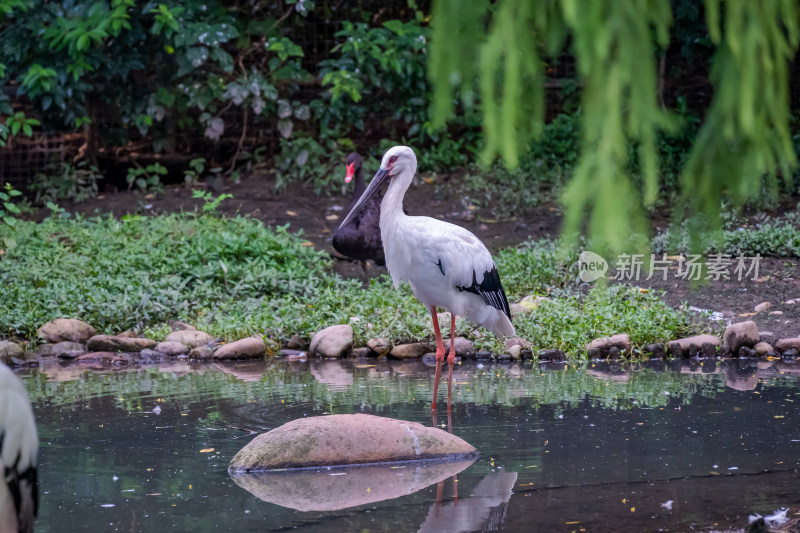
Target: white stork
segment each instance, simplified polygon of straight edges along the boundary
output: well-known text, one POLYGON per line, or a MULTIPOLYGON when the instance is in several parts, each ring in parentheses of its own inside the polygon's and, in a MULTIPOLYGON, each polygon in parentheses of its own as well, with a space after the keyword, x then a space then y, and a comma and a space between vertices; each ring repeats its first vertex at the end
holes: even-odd
POLYGON ((513 336, 515 331, 510 318, 509 306, 497 270, 490 253, 477 237, 465 229, 449 223, 428 217, 406 215, 403 210, 403 198, 416 172, 417 161, 412 148, 397 145, 384 154, 379 171, 340 226, 344 226, 353 219, 387 180, 389 185, 381 204, 380 227, 387 267, 396 288, 404 280, 408 280, 415 295, 431 312, 436 342, 436 369, 432 407, 435 411, 441 365, 446 352, 439 327, 436 309, 441 306, 451 313, 451 334, 450 350, 447 359, 449 367, 448 386, 448 412, 451 407, 452 370, 455 359, 454 341, 456 316, 461 316, 499 335, 513 336))
POLYGON ((37 475, 38 437, 32 408, 23 384, 7 366, 0 362, 0 473, 3 477, 0 487, 0 533, 28 533, 33 531, 33 525, 38 506, 37 475))

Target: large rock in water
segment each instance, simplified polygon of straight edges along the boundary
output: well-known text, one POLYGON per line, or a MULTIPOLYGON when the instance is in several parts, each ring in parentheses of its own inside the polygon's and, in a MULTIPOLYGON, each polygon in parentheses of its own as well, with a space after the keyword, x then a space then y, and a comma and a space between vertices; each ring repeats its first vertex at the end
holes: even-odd
POLYGON ((470 458, 478 455, 478 451, 463 440, 438 428, 424 426, 418 423, 362 414, 348 415, 332 415, 297 419, 256 437, 235 455, 229 465, 229 472, 254 472, 327 466, 359 465, 432 459, 447 460, 470 458))
POLYGON ((341 472, 332 472, 327 468, 255 473, 230 473, 234 482, 263 501, 305 512, 312 511, 333 511, 405 496, 457 474, 472 464, 475 458, 446 462, 417 462, 400 468, 390 465, 373 465, 348 468, 345 475, 333 475, 341 472))

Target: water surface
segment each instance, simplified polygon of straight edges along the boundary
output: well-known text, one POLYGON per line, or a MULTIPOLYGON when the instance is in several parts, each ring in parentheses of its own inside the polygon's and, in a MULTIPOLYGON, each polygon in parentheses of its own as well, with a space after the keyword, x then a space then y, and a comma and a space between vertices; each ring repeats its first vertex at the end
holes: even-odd
MULTIPOLYGON (((131 369, 50 365, 20 373, 32 397, 41 439, 40 474, 41 505, 36 531, 311 531, 528 531, 535 529, 561 531, 666 531, 742 529, 751 513, 767 514, 788 506, 788 518, 800 518, 800 367, 775 361, 712 361, 642 365, 591 363, 582 366, 517 364, 465 364, 455 367, 453 432, 480 449, 481 458, 449 471, 434 471, 430 465, 409 465, 373 473, 322 471, 311 477, 266 482, 267 493, 243 489, 226 472, 228 461, 252 436, 300 417, 360 412, 432 424, 430 409, 433 369, 420 361, 351 360, 311 362, 280 361, 192 366, 182 361, 131 369), (333 493, 344 508, 309 511, 333 493), (391 488, 402 481, 417 491, 394 498, 391 488), (375 492, 388 498, 372 501, 375 492)), ((441 411, 436 423, 445 425, 441 411)))

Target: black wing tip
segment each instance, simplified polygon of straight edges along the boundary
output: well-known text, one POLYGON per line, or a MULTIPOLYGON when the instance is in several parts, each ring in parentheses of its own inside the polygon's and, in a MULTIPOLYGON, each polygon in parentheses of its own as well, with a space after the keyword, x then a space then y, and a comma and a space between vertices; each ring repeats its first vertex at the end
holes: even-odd
POLYGON ((483 275, 483 279, 481 283, 477 283, 477 274, 473 269, 473 281, 471 286, 467 287, 457 286, 460 291, 467 291, 481 296, 486 304, 491 306, 503 312, 511 321, 511 316, 509 304, 505 293, 502 286, 497 268, 493 265, 491 270, 485 271, 483 275))

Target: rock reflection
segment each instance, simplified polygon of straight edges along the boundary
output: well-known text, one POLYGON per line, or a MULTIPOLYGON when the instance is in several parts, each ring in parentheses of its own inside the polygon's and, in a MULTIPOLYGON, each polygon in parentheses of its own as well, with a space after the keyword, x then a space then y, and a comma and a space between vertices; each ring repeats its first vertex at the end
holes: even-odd
POLYGON ((345 468, 331 468, 251 474, 231 474, 231 478, 238 485, 263 501, 301 511, 334 511, 409 495, 457 474, 474 463, 475 458, 463 461, 434 463, 426 462, 389 465, 375 465, 345 468))
POLYGON ((315 380, 328 385, 346 388, 352 386, 354 382, 353 369, 353 362, 350 360, 341 360, 311 359, 309 362, 310 371, 315 380))
POLYGON ((213 363, 212 368, 234 376, 242 382, 248 382, 259 381, 263 376, 266 370, 267 364, 263 361, 244 361, 240 362, 219 362, 213 363))
POLYGON ((757 361, 753 360, 740 360, 724 365, 723 372, 727 386, 733 389, 741 391, 751 391, 755 389, 759 380, 759 375, 757 361))

